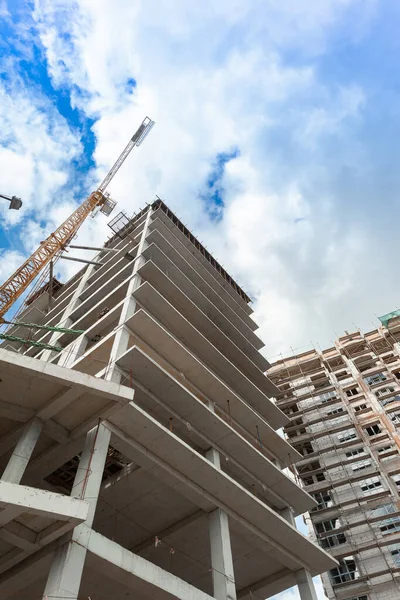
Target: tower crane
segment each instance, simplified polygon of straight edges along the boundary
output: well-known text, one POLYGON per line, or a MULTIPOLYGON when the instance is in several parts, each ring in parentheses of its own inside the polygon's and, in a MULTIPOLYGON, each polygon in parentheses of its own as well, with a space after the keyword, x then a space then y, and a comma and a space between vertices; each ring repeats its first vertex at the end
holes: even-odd
POLYGON ((40 272, 68 243, 76 233, 87 217, 91 213, 96 209, 102 212, 108 216, 116 203, 106 194, 106 189, 130 153, 135 146, 140 146, 154 125, 154 121, 146 117, 130 140, 102 182, 62 224, 42 242, 35 252, 14 272, 0 288, 0 323, 4 321, 4 316, 9 309, 33 281, 40 272))

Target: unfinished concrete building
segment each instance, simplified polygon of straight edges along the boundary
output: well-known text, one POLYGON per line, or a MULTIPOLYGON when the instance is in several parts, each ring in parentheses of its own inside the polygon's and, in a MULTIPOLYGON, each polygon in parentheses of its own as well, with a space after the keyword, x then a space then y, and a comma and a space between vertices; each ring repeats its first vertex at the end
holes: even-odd
POLYGON ((314 496, 317 506, 308 513, 307 520, 311 537, 341 562, 322 577, 328 598, 344 600, 395 600, 400 598, 400 502, 399 498, 400 476, 399 436, 400 412, 400 311, 381 317, 382 326, 364 335, 358 331, 339 338, 334 347, 323 351, 314 350, 283 359, 273 364, 267 375, 281 389, 276 403, 292 421, 285 429, 287 439, 304 457, 296 466, 296 473, 305 490, 314 496))
POLYGON ((297 531, 293 518, 318 504, 283 469, 303 457, 275 432, 290 420, 270 399, 279 391, 264 373, 270 365, 258 351, 263 345, 256 333, 248 297, 160 199, 129 220, 122 212, 110 225, 115 232, 92 262, 64 285, 44 286, 18 316, 19 323, 40 323, 41 329, 15 324, 7 330, 8 339, 0 350, 1 421, 0 432, 1 469, 0 597, 19 599, 61 598, 101 600, 157 599, 204 600, 264 599, 297 584, 302 600, 317 600, 311 578, 337 564, 326 551, 297 531))

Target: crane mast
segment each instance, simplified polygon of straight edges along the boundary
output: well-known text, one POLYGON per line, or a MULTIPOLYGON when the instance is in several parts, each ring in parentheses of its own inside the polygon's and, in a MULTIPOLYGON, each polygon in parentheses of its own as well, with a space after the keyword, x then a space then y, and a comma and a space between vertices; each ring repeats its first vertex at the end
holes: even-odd
POLYGON ((146 117, 97 189, 89 195, 75 211, 52 233, 41 243, 39 247, 8 279, 0 288, 0 323, 4 316, 12 305, 28 287, 40 272, 71 239, 76 233, 89 214, 98 207, 106 214, 110 214, 106 207, 109 198, 104 192, 134 147, 140 145, 153 127, 154 123, 150 118, 146 117))

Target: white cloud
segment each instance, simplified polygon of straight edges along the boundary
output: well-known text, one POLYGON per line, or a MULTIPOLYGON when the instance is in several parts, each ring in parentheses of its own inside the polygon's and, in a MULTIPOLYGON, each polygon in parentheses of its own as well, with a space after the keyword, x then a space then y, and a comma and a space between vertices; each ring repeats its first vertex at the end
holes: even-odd
MULTIPOLYGON (((1 132, 0 155, 0 164, 8 166, 0 171, 0 191, 9 196, 16 195, 23 199, 23 210, 10 212, 8 202, 2 201, 1 208, 3 223, 6 228, 24 220, 47 221, 50 206, 58 199, 57 194, 67 182, 70 171, 71 161, 80 154, 81 148, 78 135, 72 133, 69 126, 43 94, 36 90, 28 88, 20 78, 15 65, 10 59, 8 63, 8 83, 0 82, 0 126, 1 132)), ((25 239, 27 248, 35 243, 35 239, 25 239)))
MULTIPOLYGON (((262 1, 180 2, 156 1, 139 2, 121 1, 118 8, 105 0, 80 0, 73 3, 57 0, 37 0, 34 14, 55 86, 69 86, 75 105, 97 121, 94 126, 96 171, 90 174, 93 183, 100 181, 146 113, 157 121, 146 143, 133 153, 109 188, 121 207, 131 213, 159 194, 255 298, 254 307, 269 356, 315 340, 326 344, 334 337, 334 327, 343 322, 343 314, 351 315, 352 282, 363 261, 367 247, 367 235, 361 226, 356 232, 343 227, 337 210, 334 187, 328 179, 331 166, 324 163, 323 151, 325 142, 348 145, 342 152, 352 166, 363 150, 347 143, 348 132, 362 121, 363 109, 369 98, 359 84, 331 85, 321 81, 315 67, 318 56, 325 52, 336 26, 347 26, 347 12, 361 10, 361 0, 330 0, 316 4, 302 0, 262 1), (211 223, 200 194, 216 153, 239 147, 241 155, 227 165, 223 180, 225 207, 221 223, 211 223), (285 51, 297 52, 300 58, 293 67, 285 59, 285 51), (138 82, 134 94, 129 94, 125 85, 131 77, 138 82), (282 137, 273 143, 278 130, 282 137)), ((85 223, 80 238, 97 245, 108 233, 104 217, 85 223)), ((375 3, 371 0, 363 14, 363 28, 367 27, 375 3)))
MULTIPOLYGON (((335 336, 334 329, 349 326, 361 310, 372 315, 381 300, 377 285, 371 290, 371 271, 384 280, 385 273, 375 245, 362 223, 348 224, 342 217, 333 173, 340 174, 341 159, 346 167, 369 168, 362 146, 350 137, 363 120, 363 111, 369 100, 367 91, 355 83, 340 84, 323 81, 316 66, 318 58, 328 49, 334 29, 342 25, 355 40, 369 25, 376 2, 356 0, 327 0, 318 3, 307 0, 205 0, 201 2, 156 0, 122 0, 117 4, 104 0, 36 0, 34 15, 54 85, 69 89, 74 105, 96 121, 93 128, 96 137, 95 170, 87 175, 95 187, 147 113, 158 122, 143 146, 133 153, 109 188, 121 207, 132 213, 159 194, 253 296, 255 313, 269 357, 315 340, 327 345, 335 336), (222 183, 225 190, 223 220, 212 224, 200 195, 216 154, 238 146, 241 155, 227 163, 222 183), (346 19, 347 11, 358 11, 357 27, 350 29, 346 19), (133 94, 128 93, 127 84, 132 77, 138 84, 133 94), (286 56, 290 51, 299 59, 290 64, 286 56), (334 146, 333 154, 326 155, 326 144, 334 146)), ((11 58, 7 66, 13 84, 0 84, 0 123, 4 142, 0 149, 0 162, 8 167, 0 172, 0 190, 23 197, 25 211, 13 212, 1 204, 7 235, 11 236, 15 222, 21 219, 22 237, 26 252, 33 250, 41 239, 64 220, 73 209, 74 185, 70 195, 64 186, 71 178, 71 162, 83 152, 79 138, 36 87, 28 87, 18 76, 11 58)), ((102 215, 86 221, 80 233, 80 241, 98 246, 110 232, 102 215)), ((3 253, 1 274, 4 279, 22 260, 22 253, 12 250, 3 253)), ((65 262, 60 268, 65 278, 79 267, 65 262)), ((293 600, 299 596, 294 589, 278 596, 279 600, 293 600)), ((0 3, 0 15, 7 17, 5 2, 0 3)), ((324 598, 321 583, 317 580, 318 598, 324 598)), ((394 287, 387 301, 395 297, 394 287)))
POLYGON ((6 280, 18 267, 22 263, 24 259, 24 255, 19 252, 15 250, 0 250, 0 276, 2 280, 6 280))

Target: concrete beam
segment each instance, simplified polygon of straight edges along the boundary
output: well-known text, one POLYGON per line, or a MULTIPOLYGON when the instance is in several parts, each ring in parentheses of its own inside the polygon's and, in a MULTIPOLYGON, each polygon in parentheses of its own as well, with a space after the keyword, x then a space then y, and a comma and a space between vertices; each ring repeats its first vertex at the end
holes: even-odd
POLYGON ((2 400, 0 400, 0 418, 6 418, 11 420, 25 423, 29 420, 35 415, 35 411, 32 409, 2 400))
POLYGON ((54 519, 65 521, 72 521, 78 523, 83 522, 87 517, 89 511, 89 507, 88 503, 82 500, 47 491, 20 485, 3 481, 0 481, 0 504, 4 509, 0 514, 0 526, 3 526, 12 519, 15 511, 48 517, 54 519))
MULTIPOLYGON (((157 537, 161 540, 192 523, 200 518, 205 516, 207 514, 202 510, 198 510, 193 513, 185 517, 168 527, 161 531, 157 533, 157 537)), ((154 535, 153 535, 131 548, 130 550, 136 554, 148 547, 154 545, 154 535)))
POLYGON ((26 534, 26 528, 21 530, 21 524, 14 521, 9 523, 4 527, 0 529, 0 537, 6 541, 16 546, 13 550, 0 557, 0 574, 10 570, 20 563, 25 562, 30 555, 35 554, 36 557, 39 551, 55 542, 74 527, 74 523, 70 521, 55 521, 49 526, 37 534, 30 530, 26 534))
POLYGON ((94 562, 94 566, 103 572, 106 567, 107 576, 126 585, 137 593, 159 600, 189 600, 214 600, 212 597, 176 576, 155 565, 149 561, 127 550, 118 544, 83 525, 84 530, 82 543, 89 552, 100 560, 94 562))
MULTIPOLYGON (((2 456, 11 450, 17 443, 24 431, 26 425, 22 425, 7 433, 0 441, 0 456, 2 456)), ((69 432, 64 428, 53 420, 50 420, 44 424, 44 433, 53 439, 59 443, 65 443, 69 437, 69 432)))
POLYGON ((0 572, 0 597, 5 598, 14 596, 18 598, 18 592, 26 587, 31 585, 40 578, 44 576, 48 570, 51 559, 51 555, 58 543, 58 541, 43 548, 34 554, 29 556, 9 569, 5 572, 0 572))
POLYGON ((62 392, 53 398, 44 406, 38 411, 37 416, 45 421, 53 417, 59 412, 65 408, 80 397, 85 394, 86 390, 79 386, 80 385, 76 385, 62 392))
POLYGON ((34 551, 37 549, 36 540, 37 535, 34 531, 23 525, 14 521, 12 521, 0 529, 0 537, 5 541, 25 551, 34 551))
POLYGON ((280 571, 268 576, 245 587, 237 591, 237 600, 254 600, 257 593, 257 598, 269 598, 282 591, 295 585, 296 581, 293 572, 286 568, 285 568, 280 571))

